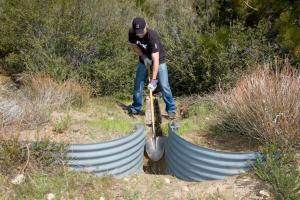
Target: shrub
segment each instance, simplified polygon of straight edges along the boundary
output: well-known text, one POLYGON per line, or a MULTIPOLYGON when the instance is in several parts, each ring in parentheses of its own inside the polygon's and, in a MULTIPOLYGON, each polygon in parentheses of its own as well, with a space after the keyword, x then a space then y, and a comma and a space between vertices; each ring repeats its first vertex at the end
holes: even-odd
POLYGON ((71 123, 71 119, 70 115, 66 115, 68 116, 62 117, 61 118, 56 120, 54 123, 54 131, 58 133, 62 133, 68 129, 70 127, 71 123))
POLYGON ((11 175, 15 173, 20 173, 21 169, 25 170, 25 164, 26 166, 26 170, 35 169, 35 168, 46 169, 54 165, 59 164, 63 164, 62 159, 64 155, 64 144, 52 144, 48 141, 36 141, 29 144, 20 143, 17 138, 13 139, 4 139, 0 141, 0 174, 7 175, 11 175), (29 161, 28 158, 28 152, 29 154, 29 161), (29 165, 26 164, 28 161, 29 165))
POLYGON ((24 95, 29 99, 35 102, 39 102, 54 108, 58 108, 62 106, 75 105, 79 106, 83 106, 89 99, 90 95, 90 90, 88 86, 80 84, 75 81, 71 79, 64 81, 57 81, 53 80, 50 76, 46 75, 39 73, 41 74, 24 74, 20 79, 21 84, 23 85, 22 90, 24 95))
POLYGON ((216 127, 228 133, 240 134, 244 134, 264 143, 279 143, 287 145, 297 145, 300 141, 300 100, 299 96, 300 92, 300 73, 294 69, 293 70, 287 61, 283 64, 279 64, 263 68, 255 71, 255 72, 243 75, 239 78, 235 88, 226 95, 223 96, 219 102, 219 104, 222 108, 222 114, 220 117, 220 122, 216 127))
POLYGON ((264 181, 268 182, 272 186, 275 199, 282 200, 282 199, 287 200, 296 200, 300 199, 300 173, 299 169, 292 152, 288 149, 269 144, 264 147, 261 152, 263 153, 264 157, 259 159, 254 167, 254 171, 257 177, 264 181))
POLYGON ((1 101, 0 104, 1 128, 10 127, 17 127, 22 129, 27 128, 34 128, 39 125, 48 121, 52 111, 59 108, 66 108, 70 106, 83 106, 90 99, 90 91, 89 87, 80 84, 72 80, 57 82, 52 79, 47 75, 39 74, 34 75, 30 74, 24 74, 19 80, 21 84, 21 88, 17 95, 12 99, 1 101))
POLYGON ((135 67, 137 63, 137 59, 129 49, 128 38, 128 29, 134 16, 144 16, 151 28, 158 31, 167 54, 171 86, 175 95, 208 92, 215 89, 220 82, 233 84, 241 71, 246 70, 257 62, 268 60, 274 53, 274 43, 268 42, 269 21, 261 20, 256 27, 246 27, 243 23, 233 20, 230 15, 226 15, 226 23, 221 23, 223 19, 217 17, 224 5, 214 1, 206 2, 187 0, 162 1, 156 0, 130 1, 126 0, 98 1, 81 1, 75 0, 42 2, 25 0, 21 2, 13 0, 9 1, 0 1, 0 70, 12 74, 28 71, 35 73, 45 73, 55 80, 63 81, 71 78, 83 83, 89 84, 93 95, 113 95, 128 94, 132 92, 135 67))

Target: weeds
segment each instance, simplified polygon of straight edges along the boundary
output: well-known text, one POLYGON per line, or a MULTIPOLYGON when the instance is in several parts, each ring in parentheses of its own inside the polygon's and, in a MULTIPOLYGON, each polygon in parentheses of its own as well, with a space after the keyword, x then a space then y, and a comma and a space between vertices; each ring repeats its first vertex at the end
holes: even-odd
POLYGON ((275 145, 268 145, 261 150, 264 156, 263 158, 259 158, 254 168, 256 174, 258 178, 269 183, 273 189, 273 193, 276 199, 281 200, 296 200, 300 199, 300 173, 299 168, 296 162, 292 151, 285 148, 281 148, 275 145))
POLYGON ((69 172, 63 160, 64 156, 64 144, 52 144, 47 141, 38 141, 30 143, 20 143, 16 140, 2 140, 0 143, 0 185, 1 183, 0 193, 1 199, 45 199, 45 196, 49 193, 53 193, 57 199, 98 199, 102 196, 106 199, 111 199, 109 188, 113 181, 111 177, 97 177, 91 174, 69 172), (18 185, 11 184, 11 178, 20 173, 24 167, 25 164, 29 164, 24 173, 26 178, 25 181, 18 185), (30 147, 30 151, 29 150, 25 147, 30 147), (28 155, 28 152, 30 152, 30 158, 28 155))
POLYGON ((70 115, 69 114, 65 116, 60 118, 61 119, 56 120, 54 124, 54 128, 53 130, 58 133, 62 133, 67 130, 68 130, 69 126, 70 127, 72 120, 70 115))
MULTIPOLYGON (((217 113, 219 112, 216 106, 215 102, 214 102, 208 97, 203 97, 194 95, 187 98, 183 98, 182 100, 179 100, 178 110, 182 119, 180 123, 179 135, 183 135, 188 133, 192 133, 196 131, 204 130, 208 129, 211 124, 213 124, 216 118, 217 113)), ((162 129, 167 130, 167 126, 165 124, 162 129)))
POLYGON ((9 140, 0 140, 0 173, 7 175, 11 175, 20 172, 23 167, 28 161, 28 154, 30 151, 30 160, 28 168, 29 171, 36 168, 45 169, 53 165, 60 164, 57 162, 62 162, 63 154, 63 150, 64 144, 51 144, 48 140, 41 141, 37 141, 30 143, 24 144, 26 143, 21 143, 16 139, 11 139, 9 140), (29 152, 28 147, 30 150, 29 152))

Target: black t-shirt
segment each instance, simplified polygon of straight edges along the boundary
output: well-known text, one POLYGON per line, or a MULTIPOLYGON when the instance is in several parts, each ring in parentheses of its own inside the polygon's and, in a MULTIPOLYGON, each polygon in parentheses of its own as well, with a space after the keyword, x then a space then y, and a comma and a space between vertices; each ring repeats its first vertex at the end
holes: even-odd
MULTIPOLYGON (((162 45, 161 45, 159 37, 157 33, 153 30, 148 28, 147 30, 147 34, 142 38, 139 38, 135 33, 133 29, 131 29, 133 28, 129 29, 129 42, 137 45, 146 56, 150 59, 151 59, 151 54, 154 53, 159 52, 159 63, 161 64, 166 62, 166 58, 164 50, 162 45)), ((139 57, 141 63, 143 63, 142 59, 140 58, 139 57)))

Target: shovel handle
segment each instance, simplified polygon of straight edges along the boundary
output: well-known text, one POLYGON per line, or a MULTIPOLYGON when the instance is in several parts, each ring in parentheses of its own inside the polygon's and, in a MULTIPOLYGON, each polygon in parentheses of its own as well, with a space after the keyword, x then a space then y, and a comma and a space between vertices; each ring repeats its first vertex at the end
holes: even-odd
MULTIPOLYGON (((153 96, 151 89, 149 92, 150 100, 150 109, 151 115, 152 129, 154 137, 155 139, 156 135, 155 126, 154 111, 153 96)), ((151 81, 150 72, 151 74, 150 66, 148 65, 146 65, 148 72, 148 78, 149 82, 151 81)))

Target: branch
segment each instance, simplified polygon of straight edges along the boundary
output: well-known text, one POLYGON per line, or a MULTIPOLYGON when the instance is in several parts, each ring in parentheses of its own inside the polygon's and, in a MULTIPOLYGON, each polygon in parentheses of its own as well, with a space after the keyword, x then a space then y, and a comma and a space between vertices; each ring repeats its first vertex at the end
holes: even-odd
POLYGON ((244 1, 245 5, 250 8, 256 11, 258 11, 258 9, 253 7, 250 5, 249 5, 248 1, 244 1))

